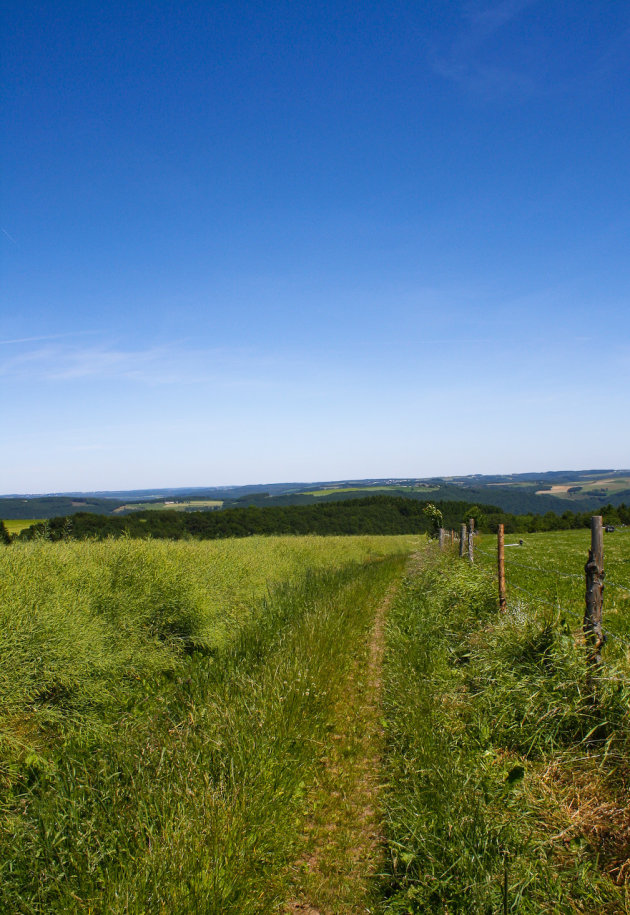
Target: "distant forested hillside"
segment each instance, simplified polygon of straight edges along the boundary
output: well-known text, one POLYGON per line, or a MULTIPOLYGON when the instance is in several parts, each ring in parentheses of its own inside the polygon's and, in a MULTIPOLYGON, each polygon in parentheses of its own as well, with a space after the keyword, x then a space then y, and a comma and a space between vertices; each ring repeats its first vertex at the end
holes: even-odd
MULTIPOLYGON (((543 514, 549 511, 560 514, 567 509, 578 513, 596 509, 605 504, 617 505, 630 502, 630 490, 581 499, 571 498, 563 499, 557 496, 536 495, 538 486, 484 485, 465 487, 458 484, 438 484, 428 492, 392 487, 382 490, 384 494, 424 503, 429 497, 432 501, 487 505, 490 511, 493 506, 515 515, 543 514)), ((324 503, 363 499, 370 493, 369 489, 358 489, 333 492, 319 495, 315 492, 304 493, 296 492, 274 495, 259 491, 242 496, 237 500, 224 502, 224 509, 240 506, 259 506, 316 505, 324 503)))
MULTIPOLYGON (((186 538, 208 539, 249 536, 255 534, 400 534, 429 532, 431 523, 424 510, 427 501, 386 496, 373 496, 311 505, 276 506, 263 508, 254 506, 216 511, 185 513, 170 510, 138 512, 123 516, 109 516, 81 513, 34 525, 21 533, 19 539, 26 540, 40 536, 52 539, 121 536, 181 539, 186 538)), ((479 531, 495 531, 499 522, 505 524, 506 533, 576 528, 590 524, 590 513, 564 512, 562 516, 552 512, 541 515, 516 515, 505 512, 497 506, 473 504, 462 501, 441 501, 434 503, 442 512, 444 528, 458 529, 461 522, 472 516, 479 531)), ((603 511, 607 523, 630 524, 630 508, 609 506, 603 511)))
POLYGON ((211 488, 139 490, 107 493, 66 493, 61 495, 0 497, 0 519, 46 519, 86 512, 105 515, 134 513, 141 514, 145 507, 158 511, 167 509, 176 501, 179 512, 199 512, 208 508, 208 500, 217 502, 216 510, 221 511, 250 506, 262 507, 315 506, 329 502, 354 501, 378 495, 396 497, 422 502, 426 500, 484 505, 491 511, 493 506, 513 515, 543 514, 551 511, 560 515, 567 510, 576 513, 601 510, 604 505, 630 504, 630 471, 592 470, 555 472, 506 476, 471 476, 465 477, 398 480, 352 480, 323 483, 289 483, 211 488))
POLYGON ((95 514, 109 514, 125 503, 114 499, 104 498, 75 496, 36 496, 34 497, 8 497, 0 498, 0 518, 7 520, 30 518, 50 518, 82 512, 89 512, 95 514))

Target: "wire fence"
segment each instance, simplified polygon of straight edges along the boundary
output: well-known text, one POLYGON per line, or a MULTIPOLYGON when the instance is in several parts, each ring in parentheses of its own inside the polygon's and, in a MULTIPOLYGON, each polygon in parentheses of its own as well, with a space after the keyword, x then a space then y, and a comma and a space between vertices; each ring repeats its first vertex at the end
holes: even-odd
MULTIPOLYGON (((515 592, 524 599, 580 622, 584 631, 588 633, 588 600, 589 584, 587 567, 582 574, 537 563, 533 561, 523 562, 512 558, 511 552, 505 557, 504 547, 523 546, 523 540, 517 543, 502 543, 502 529, 497 540, 497 552, 481 548, 470 524, 468 530, 462 525, 461 536, 451 534, 451 542, 458 541, 466 535, 469 549, 460 548, 460 556, 466 556, 471 560, 478 556, 483 557, 485 565, 495 565, 498 569, 500 607, 505 607, 507 602, 506 592, 515 592), (514 578, 534 582, 533 590, 514 578), (555 595, 548 594, 552 584, 551 579, 556 583, 555 595)), ((619 607, 625 609, 624 602, 630 599, 630 584, 606 577, 603 568, 603 552, 600 573, 601 594, 613 592, 621 603, 613 597, 613 607, 616 613, 619 607)), ((630 635, 616 630, 615 624, 621 623, 630 626, 630 618, 618 620, 615 615, 612 632, 608 619, 606 631, 602 632, 603 644, 609 639, 625 647, 630 646, 630 635)), ((614 567, 630 562, 629 558, 619 557, 614 560, 614 567)), ((443 536, 440 541, 443 545, 449 539, 443 536)))
MULTIPOLYGON (((552 575, 558 577, 576 580, 582 583, 584 582, 584 575, 567 572, 554 568, 547 568, 533 563, 531 564, 520 563, 510 559, 509 568, 515 567, 525 569, 526 571, 552 575)), ((613 588, 625 592, 630 596, 630 584, 613 581, 606 576, 605 584, 607 588, 613 588)), ((476 547, 475 554, 480 554, 488 557, 492 559, 496 559, 496 554, 476 547)))

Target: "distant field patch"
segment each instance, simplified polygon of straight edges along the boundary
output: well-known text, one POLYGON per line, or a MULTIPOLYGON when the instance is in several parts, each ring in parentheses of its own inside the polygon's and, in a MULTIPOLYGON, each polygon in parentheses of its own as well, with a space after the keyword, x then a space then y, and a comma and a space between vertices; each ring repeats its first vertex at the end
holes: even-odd
POLYGON ((610 494, 630 489, 630 476, 616 476, 599 479, 577 480, 571 482, 552 485, 550 490, 537 490, 536 495, 553 495, 567 497, 585 498, 591 495, 610 494), (574 493, 569 491, 575 489, 574 493))
POLYGON ((4 522, 5 526, 10 534, 18 534, 23 530, 41 521, 43 519, 20 519, 18 520, 5 520, 4 522))
MULTIPOLYGON (((505 480, 507 481, 494 482, 490 482, 486 484, 489 487, 497 487, 522 489, 523 488, 531 488, 532 484, 531 482, 514 482, 505 480)), ((539 491, 547 493, 550 491, 549 490, 539 491)))
POLYGON ((429 492, 436 491, 439 487, 419 485, 393 485, 391 486, 376 486, 354 487, 339 487, 328 489, 304 491, 301 495, 312 495, 318 497, 322 497, 332 495, 339 493, 354 492, 383 492, 389 494, 402 491, 413 492, 429 492))
POLYGON ((201 510, 209 508, 220 508, 223 504, 223 500, 215 500, 207 499, 205 500, 165 500, 158 502, 130 503, 115 509, 114 513, 120 513, 126 511, 167 510, 181 511, 194 510, 201 510))
POLYGON ((339 493, 350 492, 388 491, 388 487, 378 486, 372 487, 342 487, 327 489, 306 491, 302 494, 307 495, 311 495, 319 497, 327 496, 339 493))

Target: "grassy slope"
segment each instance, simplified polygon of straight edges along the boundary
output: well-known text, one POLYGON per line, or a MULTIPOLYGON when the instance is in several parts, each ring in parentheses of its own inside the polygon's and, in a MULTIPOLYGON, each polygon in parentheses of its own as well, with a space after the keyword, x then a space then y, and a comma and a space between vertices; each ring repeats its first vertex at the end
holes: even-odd
POLYGON ((593 477, 570 481, 566 481, 561 484, 553 484, 550 490, 545 490, 545 494, 566 498, 587 498, 593 493, 607 492, 611 494, 630 491, 630 476, 617 475, 615 476, 606 475, 598 477, 593 477), (580 487, 579 492, 568 494, 567 490, 574 487, 580 487))
POLYGON ((395 913, 425 912, 616 913, 626 911, 630 840, 625 802, 629 782, 628 662, 623 652, 610 653, 594 702, 585 685, 584 652, 564 617, 535 603, 513 600, 505 617, 497 617, 494 578, 484 570, 445 556, 435 556, 425 569, 407 583, 390 615, 385 692, 388 744, 387 824, 389 848, 389 877, 384 886, 384 911, 395 913))
POLYGON ((223 500, 209 499, 198 499, 181 501, 165 500, 159 501, 130 503, 123 505, 114 510, 113 514, 117 514, 125 512, 154 510, 158 511, 169 510, 179 511, 202 510, 209 508, 220 508, 223 504, 223 500))
POLYGON ((369 624, 371 606, 380 599, 410 546, 409 538, 316 538, 308 537, 212 543, 162 544, 137 542, 38 544, 8 549, 0 553, 4 674, 2 681, 3 741, 0 905, 4 911, 45 912, 265 912, 288 895, 290 864, 301 851, 304 799, 330 735, 328 724, 353 651, 369 624))
POLYGON ((44 519, 32 519, 12 520, 5 520, 4 523, 6 528, 10 534, 17 534, 30 526, 38 523, 44 519))
POLYGON ((391 484, 389 485, 355 486, 328 488, 301 491, 298 495, 310 495, 321 497, 335 495, 339 493, 367 493, 376 492, 394 495, 403 495, 409 493, 428 493, 438 490, 437 486, 422 485, 412 486, 414 485, 404 486, 391 484))

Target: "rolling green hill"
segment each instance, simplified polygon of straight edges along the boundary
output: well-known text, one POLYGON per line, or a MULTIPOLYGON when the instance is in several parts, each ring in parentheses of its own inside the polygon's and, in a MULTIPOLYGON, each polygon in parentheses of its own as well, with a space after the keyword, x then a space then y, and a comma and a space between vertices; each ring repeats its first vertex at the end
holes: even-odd
POLYGON ((517 515, 592 511, 608 504, 615 506, 630 503, 630 470, 597 469, 584 471, 560 471, 507 475, 478 475, 451 477, 326 481, 318 483, 287 483, 230 487, 120 491, 109 493, 73 493, 50 495, 16 495, 0 497, 0 518, 11 520, 34 518, 47 519, 84 512, 105 515, 118 515, 145 510, 175 509, 181 512, 196 512, 213 508, 217 511, 240 507, 281 507, 291 505, 315 505, 330 501, 336 502, 379 494, 417 500, 452 501, 499 507, 504 511, 517 515))

